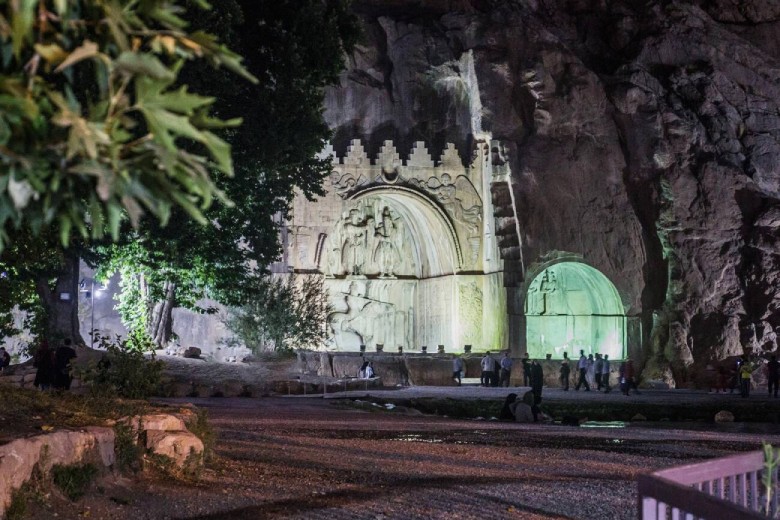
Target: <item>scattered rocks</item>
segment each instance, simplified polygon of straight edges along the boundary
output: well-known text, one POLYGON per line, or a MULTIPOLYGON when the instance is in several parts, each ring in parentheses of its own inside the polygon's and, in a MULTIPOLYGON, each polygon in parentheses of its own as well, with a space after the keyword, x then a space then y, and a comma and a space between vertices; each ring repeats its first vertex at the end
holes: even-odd
POLYGON ((714 421, 717 423, 721 423, 734 422, 735 418, 732 412, 726 410, 722 410, 715 414, 714 421))

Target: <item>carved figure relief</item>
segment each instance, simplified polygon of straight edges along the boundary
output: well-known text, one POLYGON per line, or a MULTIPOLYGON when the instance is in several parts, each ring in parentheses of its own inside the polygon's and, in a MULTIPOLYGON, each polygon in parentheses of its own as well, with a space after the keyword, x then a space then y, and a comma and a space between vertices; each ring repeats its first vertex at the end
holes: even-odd
POLYGON ((562 286, 558 278, 556 271, 552 269, 546 269, 543 274, 533 281, 529 288, 526 300, 526 314, 533 315, 558 315, 571 314, 566 298, 566 288, 562 286))
POLYGON ((356 348, 361 344, 368 345, 380 343, 389 345, 395 343, 397 313, 394 304, 378 300, 368 296, 368 286, 353 280, 349 285, 346 293, 340 293, 333 305, 341 310, 330 313, 328 320, 335 344, 341 347, 348 346, 356 348))
POLYGON ((364 268, 366 261, 370 226, 373 222, 373 217, 369 215, 365 217, 359 209, 354 208, 349 211, 347 219, 343 223, 341 231, 343 243, 342 252, 342 264, 347 272, 352 275, 360 276, 364 275, 364 268))
POLYGON ((379 268, 380 274, 380 278, 394 278, 394 270, 400 262, 400 252, 402 245, 398 240, 404 235, 399 228, 401 227, 400 219, 394 220, 389 208, 385 206, 382 211, 381 219, 375 230, 375 235, 378 242, 373 257, 374 262, 379 268))
POLYGON ((453 183, 451 176, 445 173, 441 175, 441 178, 431 177, 426 184, 427 189, 453 218, 457 222, 463 224, 468 230, 470 235, 475 235, 479 233, 479 227, 482 217, 482 203, 478 193, 469 179, 462 175, 458 176, 453 183))

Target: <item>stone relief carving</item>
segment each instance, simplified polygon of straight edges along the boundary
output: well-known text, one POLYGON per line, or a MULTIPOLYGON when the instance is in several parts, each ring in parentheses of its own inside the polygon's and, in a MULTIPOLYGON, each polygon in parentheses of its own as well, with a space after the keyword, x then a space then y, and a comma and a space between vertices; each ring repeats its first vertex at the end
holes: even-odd
POLYGON ((362 201, 344 213, 327 239, 324 269, 326 276, 330 278, 346 274, 353 277, 362 277, 373 275, 391 279, 402 272, 410 271, 414 265, 410 252, 409 238, 402 217, 373 197, 362 201))
POLYGON ((481 288, 474 282, 469 282, 458 285, 459 304, 459 313, 462 326, 461 341, 465 344, 479 344, 482 340, 483 304, 483 294, 481 288))
POLYGON ((356 348, 360 345, 374 346, 377 342, 386 345, 410 345, 410 337, 412 317, 409 313, 398 309, 395 303, 370 296, 372 282, 363 282, 353 279, 347 288, 335 293, 333 306, 336 310, 329 315, 328 320, 333 342, 340 348, 356 348))
POLYGON ((454 182, 449 174, 445 173, 438 177, 431 177, 424 186, 425 190, 432 194, 435 198, 455 221, 464 225, 468 230, 470 235, 478 234, 481 220, 482 208, 482 202, 480 197, 470 180, 463 175, 457 176, 454 182))
POLYGON ((558 278, 557 272, 552 269, 546 269, 543 274, 535 279, 529 288, 526 300, 526 314, 531 315, 559 315, 571 313, 566 300, 566 289, 558 278))
POLYGON ((367 257, 369 242, 370 232, 373 222, 373 217, 364 215, 358 208, 352 208, 349 212, 347 217, 341 221, 341 228, 340 233, 342 237, 342 265, 344 270, 349 274, 357 276, 363 276, 367 257))
POLYGON ((381 219, 375 229, 375 234, 378 243, 374 251, 373 259, 375 264, 379 267, 380 274, 380 278, 394 278, 394 271, 400 262, 400 251, 404 245, 399 241, 403 235, 402 230, 399 229, 402 224, 399 218, 394 220, 389 208, 385 206, 382 211, 381 219))

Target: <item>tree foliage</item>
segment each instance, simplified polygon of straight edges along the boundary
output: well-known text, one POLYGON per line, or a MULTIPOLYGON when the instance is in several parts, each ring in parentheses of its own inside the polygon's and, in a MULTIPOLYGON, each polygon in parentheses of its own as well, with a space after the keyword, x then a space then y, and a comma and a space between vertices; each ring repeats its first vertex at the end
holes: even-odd
POLYGON ((225 322, 229 330, 241 341, 254 352, 290 350, 296 348, 315 348, 321 346, 327 337, 326 323, 330 308, 327 291, 324 287, 324 279, 317 275, 307 275, 301 276, 291 275, 282 277, 268 277, 253 281, 257 298, 241 307, 232 310, 225 322))
MULTIPOLYGON (((146 210, 165 223, 173 208, 181 208, 192 218, 205 223, 202 211, 215 198, 228 202, 224 194, 215 186, 210 170, 233 175, 230 147, 214 130, 236 125, 240 119, 220 120, 208 115, 215 98, 196 94, 176 81, 186 61, 201 60, 256 81, 241 65, 241 58, 204 31, 187 31, 179 0, 0 0, 0 250, 9 243, 9 230, 26 223, 35 234, 53 224, 63 245, 69 244, 73 234, 100 239, 107 231, 117 240, 123 215, 128 215, 135 225, 146 210), (196 145, 182 149, 182 142, 196 145)), ((189 1, 189 5, 208 8, 204 0, 189 1)))
POLYGON ((168 224, 164 227, 147 220, 138 231, 124 235, 118 244, 107 249, 111 270, 122 269, 135 285, 119 299, 130 302, 129 294, 138 292, 141 284, 148 298, 147 310, 164 296, 162 288, 166 282, 176 284, 176 305, 198 310, 197 302, 207 296, 227 305, 238 306, 257 297, 252 279, 264 275, 265 268, 279 256, 279 227, 297 189, 310 196, 320 193, 323 179, 330 173, 330 164, 315 157, 330 134, 322 115, 325 87, 337 81, 344 64, 344 53, 351 49, 358 34, 355 20, 342 0, 273 0, 249 1, 223 0, 204 16, 191 20, 193 27, 216 34, 247 58, 246 69, 260 80, 257 84, 236 83, 230 75, 220 71, 210 73, 197 66, 184 71, 179 79, 203 92, 219 95, 214 109, 223 119, 244 118, 244 125, 224 130, 221 135, 234 147, 235 176, 215 176, 215 184, 233 203, 216 202, 204 213, 209 221, 207 226, 196 226, 179 211, 174 211, 168 224))

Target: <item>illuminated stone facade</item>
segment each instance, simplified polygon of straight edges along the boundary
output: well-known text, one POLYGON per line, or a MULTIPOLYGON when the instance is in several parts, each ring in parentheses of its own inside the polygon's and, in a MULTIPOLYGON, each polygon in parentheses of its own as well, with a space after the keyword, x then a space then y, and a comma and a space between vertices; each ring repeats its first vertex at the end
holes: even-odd
POLYGON ((331 347, 337 350, 358 350, 362 344, 372 351, 378 343, 388 350, 419 350, 424 344, 433 351, 442 343, 448 351, 461 350, 468 343, 479 349, 507 348, 506 293, 494 229, 495 224, 490 191, 492 183, 506 182, 507 166, 495 163, 488 142, 478 142, 469 161, 464 161, 453 145, 448 145, 435 161, 422 142, 417 142, 404 161, 390 140, 385 142, 375 159, 370 159, 359 140, 353 140, 345 157, 338 158, 329 146, 320 157, 333 159, 334 173, 326 183, 327 195, 313 202, 301 196, 295 199, 287 239, 287 269, 325 276, 333 307, 328 324, 331 334, 331 347))

